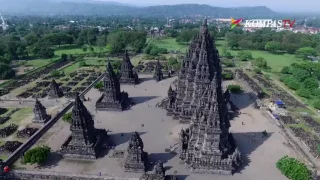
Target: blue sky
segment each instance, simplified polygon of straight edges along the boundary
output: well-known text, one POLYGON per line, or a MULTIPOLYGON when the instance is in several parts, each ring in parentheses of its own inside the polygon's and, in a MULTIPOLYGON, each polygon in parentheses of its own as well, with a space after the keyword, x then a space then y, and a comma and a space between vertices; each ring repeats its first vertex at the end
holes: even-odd
POLYGON ((204 4, 208 4, 213 6, 226 7, 250 6, 266 6, 272 9, 273 10, 281 12, 320 12, 320 1, 318 0, 98 0, 101 1, 113 1, 130 4, 141 5, 158 5, 181 4, 191 3, 204 4))

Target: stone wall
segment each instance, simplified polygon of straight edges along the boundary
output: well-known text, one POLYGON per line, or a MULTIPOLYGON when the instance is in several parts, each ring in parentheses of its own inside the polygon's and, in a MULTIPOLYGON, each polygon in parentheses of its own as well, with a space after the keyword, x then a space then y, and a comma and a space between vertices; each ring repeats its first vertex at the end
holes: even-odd
POLYGON ((0 174, 1 179, 6 180, 4 179, 11 180, 139 180, 139 178, 125 178, 107 175, 103 175, 83 174, 75 174, 59 172, 36 171, 21 171, 17 170, 9 173, 5 173, 2 177, 0 174))
MULTIPOLYGON (((64 115, 73 105, 73 102, 71 102, 61 111, 55 116, 50 119, 47 123, 32 136, 22 145, 7 158, 4 162, 2 166, 2 168, 5 166, 13 164, 17 159, 21 157, 21 155, 25 152, 37 142, 42 136, 44 134, 64 115)), ((101 80, 104 76, 106 74, 103 74, 100 76, 83 91, 80 95, 80 96, 84 96, 94 85, 96 83, 101 80)))

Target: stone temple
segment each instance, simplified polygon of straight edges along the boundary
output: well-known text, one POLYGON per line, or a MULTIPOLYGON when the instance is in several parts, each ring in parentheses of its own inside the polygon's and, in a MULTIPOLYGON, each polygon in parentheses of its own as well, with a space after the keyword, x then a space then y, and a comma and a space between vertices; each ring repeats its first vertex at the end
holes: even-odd
MULTIPOLYGON (((146 174, 146 173, 141 176, 139 180, 165 180, 166 178, 165 171, 166 171, 164 167, 162 162, 160 161, 158 161, 154 168, 154 172, 151 174, 146 174)), ((172 177, 171 179, 173 179, 172 177)))
POLYGON ((51 116, 47 114, 46 109, 40 102, 38 99, 36 99, 35 104, 33 111, 34 115, 34 120, 33 118, 32 122, 37 123, 46 123, 51 117, 51 116))
POLYGON ((156 80, 157 81, 161 81, 163 78, 162 67, 159 60, 158 60, 156 64, 154 75, 154 77, 156 80))
POLYGON ((130 60, 129 56, 130 55, 126 52, 123 58, 123 60, 121 66, 120 74, 120 78, 119 80, 120 84, 132 84, 134 85, 139 83, 139 81, 138 74, 133 70, 133 66, 130 60))
POLYGON ((119 79, 118 78, 113 70, 110 60, 107 65, 106 70, 105 76, 103 82, 104 87, 102 96, 99 98, 96 104, 96 110, 103 111, 122 111, 127 109, 131 105, 131 101, 126 92, 121 92, 120 87, 119 79))
POLYGON ((50 88, 48 94, 49 98, 59 98, 63 96, 63 92, 61 90, 59 86, 54 79, 53 79, 50 85, 50 88))
POLYGON ((79 94, 77 94, 72 111, 72 121, 70 126, 71 134, 63 144, 61 148, 60 152, 64 157, 69 158, 92 159, 96 159, 101 151, 106 139, 107 133, 104 129, 94 129, 94 122, 91 115, 86 108, 83 103, 80 99, 79 94))
POLYGON ((147 153, 143 151, 144 145, 142 140, 140 136, 137 132, 133 132, 133 133, 129 142, 129 145, 127 151, 127 156, 125 160, 124 169, 125 167, 125 172, 145 172, 146 170, 147 158, 148 154, 147 153))
POLYGON ((182 122, 190 122, 190 127, 185 130, 181 130, 180 135, 180 159, 185 163, 186 167, 191 168, 191 172, 197 173, 214 174, 232 174, 241 163, 241 155, 235 143, 232 135, 229 131, 230 125, 227 104, 229 101, 229 92, 222 93, 221 81, 221 65, 216 47, 213 39, 209 34, 206 19, 200 32, 194 39, 191 44, 182 63, 178 78, 177 90, 174 90, 169 86, 167 103, 165 105, 169 115, 173 115, 173 119, 178 119, 182 122))

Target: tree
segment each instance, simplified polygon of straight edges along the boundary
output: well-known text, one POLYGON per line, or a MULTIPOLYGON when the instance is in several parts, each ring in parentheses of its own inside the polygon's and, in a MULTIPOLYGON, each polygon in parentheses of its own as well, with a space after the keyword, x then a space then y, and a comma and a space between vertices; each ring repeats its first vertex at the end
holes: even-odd
POLYGON ((253 62, 253 66, 254 65, 260 68, 264 69, 268 67, 267 65, 267 61, 262 57, 260 57, 256 58, 253 62))
POLYGON ((242 61, 247 61, 252 59, 252 55, 251 52, 245 51, 241 51, 239 52, 238 53, 238 58, 242 61))
POLYGON ((72 120, 72 114, 70 111, 69 113, 65 113, 62 118, 62 120, 70 124, 71 124, 72 120))
POLYGON ((27 151, 24 156, 24 160, 23 158, 24 163, 25 163, 36 164, 34 163, 40 164, 44 162, 48 157, 51 150, 50 147, 46 146, 39 146, 27 151))
POLYGON ((281 71, 282 74, 290 74, 290 67, 288 66, 286 66, 282 68, 281 71))
POLYGON ((309 90, 304 88, 300 88, 300 89, 296 91, 298 95, 307 99, 309 99, 311 96, 311 94, 309 90))
POLYGON ((229 84, 227 88, 230 92, 235 93, 241 93, 242 91, 242 90, 241 86, 237 85, 235 85, 231 84, 230 86, 229 84))
POLYGON ((314 89, 319 87, 319 86, 318 82, 316 78, 311 77, 306 79, 305 79, 302 85, 303 85, 304 88, 309 89, 314 89))
POLYGON ((274 53, 280 50, 281 50, 281 44, 278 42, 272 41, 270 41, 266 43, 265 48, 266 51, 270 51, 270 52, 274 53))
POLYGON ((28 34, 24 37, 28 45, 33 45, 38 42, 40 38, 33 32, 32 32, 28 34))
POLYGON ((65 53, 61 54, 61 57, 62 61, 67 61, 68 57, 67 54, 63 54, 65 53))
POLYGON ((83 52, 87 52, 88 49, 86 45, 82 46, 82 48, 83 52))
POLYGON ((297 57, 305 59, 305 60, 308 59, 308 56, 316 56, 317 54, 316 50, 314 48, 310 47, 301 47, 303 48, 299 48, 295 53, 297 57))
MULTIPOLYGON (((317 101, 313 102, 313 106, 318 109, 320 110, 320 100, 315 100, 317 101)), ((320 154, 320 151, 318 151, 319 152, 320 154)), ((318 147, 319 148, 319 144, 318 147)), ((318 149, 318 150, 319 150, 320 149, 318 149)))
POLYGON ((183 29, 179 35, 176 39, 177 42, 180 43, 189 43, 192 39, 199 31, 199 29, 183 29))
POLYGON ((100 81, 94 85, 94 88, 100 90, 98 91, 103 91, 103 86, 104 86, 102 81, 100 81))
POLYGON ((231 72, 223 72, 222 74, 222 78, 225 80, 232 80, 233 78, 233 73, 231 72))
POLYGON ((0 62, 0 79, 9 79, 14 77, 15 76, 15 72, 10 66, 10 65, 0 62))
POLYGON ((308 180, 312 179, 312 174, 310 170, 306 167, 306 165, 299 161, 293 158, 287 157, 289 156, 284 156, 279 160, 277 161, 276 166, 287 178, 294 180, 308 180))
POLYGON ((47 46, 43 46, 43 48, 42 46, 37 54, 39 57, 46 58, 50 58, 54 57, 54 49, 51 48, 47 46))
POLYGON ((168 65, 171 66, 172 66, 178 63, 177 59, 173 57, 170 57, 168 60, 168 65))

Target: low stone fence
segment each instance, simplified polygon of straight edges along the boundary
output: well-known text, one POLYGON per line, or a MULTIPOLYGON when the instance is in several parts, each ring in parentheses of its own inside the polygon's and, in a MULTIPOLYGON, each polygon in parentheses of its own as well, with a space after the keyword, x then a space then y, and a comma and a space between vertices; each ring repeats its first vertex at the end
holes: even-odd
MULTIPOLYGON (((70 102, 67 106, 54 117, 53 117, 39 130, 32 136, 29 138, 27 142, 26 142, 13 152, 4 162, 2 166, 2 168, 5 166, 13 164, 18 158, 22 156, 22 154, 35 144, 42 136, 44 134, 60 119, 63 115, 64 114, 73 106, 73 102, 70 102)), ((100 76, 83 91, 80 95, 81 96, 85 95, 94 85, 97 82, 104 77, 105 74, 103 74, 100 76)))
POLYGON ((16 170, 9 173, 2 177, 1 176, 2 179, 13 180, 58 180, 56 179, 63 180, 139 180, 139 178, 126 178, 118 177, 107 175, 99 175, 79 174, 75 174, 59 172, 36 171, 22 171, 16 170))

